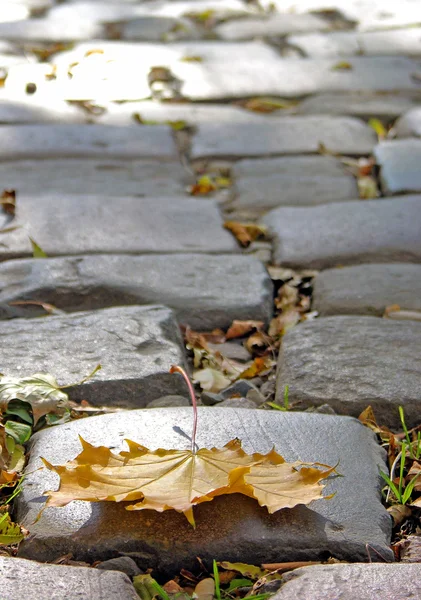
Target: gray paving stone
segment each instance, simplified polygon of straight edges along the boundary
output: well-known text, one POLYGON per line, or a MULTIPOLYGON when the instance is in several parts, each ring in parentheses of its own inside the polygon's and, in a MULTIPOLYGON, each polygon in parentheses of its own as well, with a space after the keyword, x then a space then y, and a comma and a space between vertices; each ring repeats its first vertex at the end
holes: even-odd
POLYGON ((179 322, 200 330, 211 330, 215 328, 228 328, 234 319, 246 319, 269 321, 272 315, 273 294, 271 281, 262 263, 253 257, 238 255, 215 256, 187 254, 173 255, 166 254, 152 256, 104 255, 43 260, 37 259, 23 259, 0 263, 0 319, 19 316, 30 317, 46 313, 41 308, 26 306, 9 307, 8 302, 28 299, 51 303, 58 308, 67 311, 91 310, 109 306, 160 303, 173 308, 179 322))
POLYGON ((421 585, 419 566, 398 563, 393 565, 381 564, 350 564, 318 565, 297 569, 283 576, 284 586, 273 596, 273 600, 336 600, 340 598, 344 600, 377 600, 381 598, 385 600, 406 600, 410 598, 417 598, 421 585))
POLYGON ((145 16, 130 20, 124 23, 121 27, 120 38, 125 40, 154 41, 171 41, 183 39, 196 39, 201 37, 199 30, 195 28, 192 22, 186 19, 178 19, 171 17, 155 16, 145 16))
POLYGON ((112 125, 122 125, 126 126, 134 123, 134 119, 139 117, 146 122, 163 123, 181 121, 193 126, 203 123, 226 123, 239 122, 243 123, 254 122, 267 122, 272 116, 247 110, 240 107, 223 104, 164 103, 163 103, 148 101, 121 103, 107 103, 105 112, 95 118, 95 122, 112 125))
POLYGON ((389 545, 390 519, 380 501, 381 480, 378 469, 386 469, 383 450, 376 443, 372 432, 353 419, 314 414, 277 413, 255 410, 207 407, 199 408, 198 447, 221 446, 232 438, 240 437, 247 452, 267 452, 274 446, 288 460, 320 461, 331 465, 340 460, 340 471, 345 477, 332 479, 326 487, 326 493, 338 492, 332 500, 316 502, 309 507, 299 506, 270 515, 250 498, 236 495, 223 496, 195 508, 196 530, 190 526, 184 516, 175 512, 126 511, 123 505, 107 502, 97 504, 74 502, 66 507, 45 509, 38 523, 33 523, 43 505, 41 496, 45 490, 57 488, 57 477, 54 473, 36 470, 42 456, 54 464, 61 464, 80 452, 79 434, 93 444, 105 444, 119 451, 125 438, 133 439, 151 448, 189 448, 192 423, 192 409, 180 407, 173 409, 154 409, 93 417, 43 431, 32 438, 28 474, 23 483, 23 492, 18 499, 18 519, 31 530, 31 536, 20 547, 20 555, 45 560, 70 552, 78 559, 105 559, 123 552, 135 558, 141 568, 156 566, 167 572, 177 572, 180 567, 193 569, 198 555, 206 562, 212 559, 242 561, 254 564, 286 560, 311 560, 332 555, 344 560, 367 561, 366 542, 370 543, 387 560, 394 560, 389 545))
POLYGON ((162 125, 133 128, 99 125, 57 124, 47 125, 5 125, 0 127, 0 159, 4 160, 23 159, 68 158, 129 158, 136 159, 145 158, 176 159, 176 150, 170 128, 162 125))
MULTIPOLYGON (((113 253, 119 254, 178 253, 194 252, 223 254, 239 252, 239 247, 231 234, 222 228, 222 222, 216 202, 212 200, 203 201, 188 197, 149 198, 123 197, 111 197, 61 194, 57 196, 20 196, 17 217, 13 222, 17 229, 1 235, 0 259, 32 257, 32 252, 28 235, 32 237, 50 257, 63 255, 113 253)), ((0 228, 11 225, 6 215, 0 215, 0 228)))
POLYGON ((189 181, 189 173, 177 162, 159 162, 151 160, 77 159, 22 160, 0 163, 0 180, 9 188, 15 189, 19 195, 29 195, 50 196, 60 194, 73 194, 113 196, 134 196, 139 198, 158 196, 178 196, 184 192, 189 181))
POLYGON ((395 304, 399 305, 401 309, 421 311, 421 265, 394 263, 396 264, 371 264, 354 266, 337 269, 330 269, 320 272, 314 280, 314 288, 312 302, 312 308, 318 312, 320 316, 340 314, 353 314, 382 316, 386 307, 395 304))
POLYGON ((44 600, 48 597, 52 600, 114 600, 118 598, 122 600, 138 600, 138 596, 128 577, 124 573, 97 570, 92 568, 45 564, 16 558, 0 557, 0 576, 1 596, 2 600, 15 600, 26 595, 33 600, 44 600))
POLYGON ((65 21, 54 20, 48 18, 37 18, 15 21, 8 23, 4 23, 0 22, 0 35, 2 39, 23 41, 56 42, 67 42, 83 40, 102 37, 102 27, 92 23, 77 19, 77 15, 74 15, 73 19, 65 21))
MULTIPOLYGON (((421 56, 421 47, 420 43, 421 27, 413 27, 408 29, 398 29, 394 30, 388 29, 384 31, 358 32, 352 31, 348 32, 310 33, 289 36, 286 41, 292 46, 299 49, 304 55, 311 57, 328 57, 332 56, 341 57, 350 57, 358 55, 375 56, 421 56)), ((351 57, 350 61, 351 67, 353 62, 351 57)))
POLYGON ((309 14, 286 14, 282 15, 276 14, 272 14, 265 17, 245 18, 238 20, 233 19, 218 26, 213 30, 219 37, 225 40, 242 40, 265 37, 281 37, 291 33, 307 31, 327 31, 330 27, 329 22, 315 15, 309 14))
POLYGON ((34 99, 27 100, 23 99, 18 100, 0 99, 0 124, 45 123, 80 123, 88 121, 82 111, 70 105, 63 101, 52 101, 34 102, 34 99))
POLYGON ((369 93, 357 94, 348 93, 350 94, 321 94, 309 97, 300 102, 296 109, 297 114, 317 114, 346 115, 355 116, 367 119, 370 118, 378 118, 387 122, 391 121, 398 117, 406 111, 417 105, 416 100, 411 98, 394 94, 373 94, 369 93))
POLYGON ((377 163, 380 167, 380 178, 381 186, 385 194, 397 194, 409 192, 417 192, 421 191, 421 173, 420 169, 421 153, 421 140, 417 139, 399 139, 397 140, 380 142, 374 149, 374 155, 377 163))
POLYGON ((233 203, 233 207, 254 209, 257 213, 279 206, 297 206, 313 205, 342 200, 353 199, 359 196, 355 178, 346 172, 340 161, 330 157, 316 156, 300 156, 269 159, 244 160, 237 162, 233 169, 236 197, 233 203))
POLYGON ((320 144, 324 145, 329 151, 346 154, 369 154, 377 141, 374 131, 358 119, 345 117, 311 116, 285 117, 273 118, 264 123, 234 124, 209 124, 205 123, 200 126, 192 141, 191 158, 198 158, 216 156, 233 157, 286 154, 318 153, 320 144))
POLYGON ((419 421, 421 372, 419 368, 419 355, 421 348, 421 322, 395 321, 366 316, 332 316, 305 323, 291 330, 284 336, 278 362, 276 398, 282 404, 284 387, 289 385, 289 403, 300 402, 300 408, 327 403, 338 413, 357 416, 369 405, 373 406, 378 422, 393 428, 400 428, 398 406, 403 405, 408 426, 413 427, 419 421))
POLYGON ((413 108, 401 116, 397 121, 394 126, 394 130, 397 138, 417 137, 421 137, 421 107, 418 106, 413 108))
POLYGON ((162 306, 141 306, 111 308, 62 316, 50 316, 41 320, 21 319, 0 323, 0 337, 3 341, 0 351, 1 362, 5 373, 12 376, 27 376, 37 372, 51 373, 61 385, 69 385, 82 380, 100 363, 103 367, 94 377, 81 385, 76 385, 70 393, 72 399, 77 400, 85 399, 96 406, 108 405, 135 408, 143 407, 152 400, 168 394, 187 393, 180 380, 168 372, 172 364, 185 364, 183 344, 177 323, 171 310, 162 306))
POLYGON ((283 207, 272 210, 262 220, 268 226, 274 240, 274 259, 275 263, 296 268, 322 268, 365 263, 421 262, 421 238, 419 234, 421 230, 421 196, 413 195, 400 198, 387 198, 375 200, 343 202, 305 208, 283 207))
MULTIPOLYGON (((205 61, 201 63, 175 63, 171 71, 183 82, 181 93, 186 97, 196 101, 215 100, 264 95, 277 95, 283 97, 298 97, 318 93, 368 92, 409 93, 419 95, 421 89, 417 75, 419 68, 415 60, 403 57, 352 57, 353 68, 341 70, 335 68, 338 63, 338 58, 298 59, 259 59, 252 56, 239 59, 235 58, 205 61)), ((227 50, 227 56, 231 56, 231 52, 227 50)))

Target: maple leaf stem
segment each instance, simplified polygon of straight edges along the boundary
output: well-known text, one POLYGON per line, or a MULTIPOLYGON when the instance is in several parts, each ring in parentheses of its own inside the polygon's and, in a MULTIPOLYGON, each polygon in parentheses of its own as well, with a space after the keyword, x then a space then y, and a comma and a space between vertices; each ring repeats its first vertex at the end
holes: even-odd
POLYGON ((189 391, 193 409, 194 417, 193 422, 192 441, 192 445, 191 450, 194 455, 196 451, 196 443, 197 421, 197 415, 198 417, 197 408, 197 404, 194 389, 192 384, 186 372, 183 368, 179 366, 173 365, 170 369, 170 373, 174 373, 177 372, 181 374, 186 382, 189 391))

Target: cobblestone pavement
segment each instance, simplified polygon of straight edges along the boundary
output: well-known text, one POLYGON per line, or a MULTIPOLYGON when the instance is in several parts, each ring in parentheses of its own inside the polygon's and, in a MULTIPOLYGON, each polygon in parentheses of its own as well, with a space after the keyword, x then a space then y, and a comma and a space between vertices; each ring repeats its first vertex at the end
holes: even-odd
MULTIPOLYGON (((103 369, 73 390, 72 399, 131 410, 90 417, 41 431, 31 439, 28 473, 16 505, 18 520, 30 531, 16 558, 0 557, 0 598, 6 600, 27 596, 35 600, 109 600, 137 598, 127 575, 104 570, 39 564, 72 552, 76 560, 92 563, 124 556, 133 558, 141 569, 156 567, 169 574, 194 566, 196 558, 262 563, 335 559, 361 564, 301 568, 279 591, 278 600, 421 598, 421 577, 415 566, 399 564, 371 565, 368 560, 392 562, 390 517, 381 503, 385 454, 370 430, 353 418, 371 404, 382 424, 399 427, 398 405, 403 405, 409 426, 419 425, 421 400, 421 283, 421 4, 410 0, 0 0, 0 189, 16 190, 16 216, 0 212, 0 371, 17 376, 49 371, 64 385, 83 379, 99 362, 103 369), (43 492, 57 485, 56 475, 38 470, 41 455, 54 464, 73 458, 80 451, 79 434, 92 443, 120 448, 126 436, 150 447, 189 447, 181 432, 192 430, 185 386, 168 370, 173 363, 191 367, 179 324, 197 331, 226 330, 235 319, 261 321, 267 327, 275 315, 273 299, 281 284, 304 279, 313 292, 312 307, 319 317, 298 324, 283 336, 276 373, 220 390, 203 390, 199 412, 198 445, 219 446, 238 436, 247 451, 266 452, 274 445, 287 459, 339 464, 344 477, 327 483, 327 493, 337 492, 331 501, 269 514, 244 496, 226 496, 198 506, 196 531, 178 513, 127 512, 121 504, 73 502, 64 508, 49 508, 34 522, 44 502, 43 492), (224 225, 226 220, 266 227, 266 240, 252 241, 245 249, 224 225), (267 400, 281 402, 286 384, 295 411, 264 410, 267 400), (39 320, 43 308, 22 301, 52 303, 56 313, 39 320), (32 237, 49 258, 33 258, 32 237)), ((230 359, 245 364, 253 358, 247 348, 233 341, 215 347, 230 359)))

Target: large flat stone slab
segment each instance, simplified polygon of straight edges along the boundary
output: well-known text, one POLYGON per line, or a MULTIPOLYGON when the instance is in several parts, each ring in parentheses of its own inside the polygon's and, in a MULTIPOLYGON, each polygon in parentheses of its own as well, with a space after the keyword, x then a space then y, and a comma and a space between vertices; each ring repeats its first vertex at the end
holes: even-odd
POLYGON ((357 55, 376 56, 421 56, 420 42, 421 27, 413 27, 405 29, 389 29, 382 31, 358 32, 353 31, 347 32, 313 33, 307 33, 288 36, 287 42, 298 49, 305 55, 311 57, 345 56, 350 57, 357 55))
POLYGON ((346 117, 314 116, 288 116, 268 119, 265 123, 233 124, 209 124, 205 123, 199 126, 197 132, 192 141, 191 158, 199 158, 213 156, 237 157, 256 156, 266 156, 288 154, 318 153, 322 143, 329 151, 345 154, 370 154, 377 140, 373 130, 364 123, 358 119, 346 117))
POLYGON ((41 125, 4 125, 0 127, 0 160, 28 159, 63 158, 103 158, 108 157, 130 159, 150 158, 169 159, 175 159, 177 155, 170 127, 160 125, 129 128, 125 127, 109 126, 92 124, 88 126, 75 124, 45 124, 41 125))
POLYGON ((69 159, 23 160, 0 163, 0 180, 10 189, 15 189, 18 195, 18 206, 20 195, 34 195, 45 196, 77 194, 103 196, 131 196, 139 198, 159 196, 179 196, 184 193, 191 176, 179 162, 170 161, 163 163, 153 160, 145 160, 85 159, 69 159))
POLYGON ((376 118, 390 122, 397 118, 406 111, 417 105, 417 100, 404 95, 392 94, 358 93, 343 93, 341 94, 318 94, 304 99, 296 108, 297 114, 319 114, 342 115, 354 116, 366 119, 372 118, 376 118))
POLYGON ((408 262, 412 263, 421 262, 421 196, 414 195, 394 198, 364 201, 351 201, 305 208, 283 207, 272 210, 262 220, 268 226, 274 240, 274 261, 278 264, 300 268, 313 268, 320 269, 338 266, 366 263, 408 262))
POLYGON ((297 59, 271 58, 261 60, 252 57, 239 60, 235 57, 231 59, 229 49, 223 59, 191 63, 178 62, 172 66, 172 70, 183 83, 181 91, 184 96, 194 101, 217 100, 263 95, 277 95, 283 97, 300 97, 316 93, 371 92, 381 92, 396 93, 396 89, 404 94, 412 93, 419 96, 421 88, 416 76, 418 66, 415 60, 404 57, 352 57, 352 69, 337 69, 338 58, 297 59))
POLYGON ((417 192, 421 191, 421 172, 419 167, 421 159, 421 140, 417 139, 400 139, 396 140, 380 142, 374 149, 374 155, 377 163, 380 167, 380 180, 382 188, 386 194, 396 194, 410 192, 417 192))
POLYGON ((421 350, 421 323, 383 320, 374 317, 334 316, 308 322, 293 329, 284 336, 278 362, 276 398, 282 402, 284 386, 289 385, 289 402, 300 402, 300 407, 329 403, 338 413, 357 416, 369 405, 373 406, 378 422, 393 428, 400 428, 398 406, 403 405, 408 428, 419 422, 421 373, 419 366, 419 354, 421 350))
POLYGON ((0 583, 2 600, 14 600, 26 595, 33 600, 44 600, 48 597, 52 600, 114 600, 118 597, 122 600, 138 600, 138 596, 127 575, 117 571, 108 571, 91 568, 44 564, 17 558, 0 557, 0 583))
POLYGON ((32 98, 29 100, 22 99, 13 101, 9 99, 4 99, 0 100, 0 124, 47 123, 82 123, 87 120, 82 111, 70 105, 63 101, 46 101, 38 103, 32 98))
POLYGON ((187 254, 167 255, 148 256, 108 255, 50 259, 23 259, 0 263, 0 318, 9 318, 19 316, 30 317, 46 313, 42 309, 32 306, 8 306, 9 302, 28 299, 51 303, 58 308, 68 311, 91 310, 109 306, 160 303, 172 308, 179 322, 201 330, 211 330, 215 328, 228 328, 234 319, 270 320, 273 308, 273 295, 272 284, 268 274, 261 262, 251 256, 231 255, 216 256, 187 254))
POLYGON ((352 564, 318 565, 297 569, 282 576, 284 583, 279 591, 273 596, 273 600, 335 600, 339 599, 344 600, 380 600, 405 600, 418 597, 421 586, 421 579, 419 565, 410 565, 399 563, 392 565, 374 563, 372 564, 352 564))
POLYGON ((358 192, 356 180, 351 174, 347 173, 340 162, 332 157, 314 156, 299 156, 268 159, 243 160, 236 163, 233 169, 233 174, 235 182, 235 199, 232 205, 236 208, 248 208, 253 209, 258 213, 279 206, 299 206, 314 205, 343 200, 358 198, 358 192))
POLYGON ((78 560, 116 557, 120 552, 129 553, 142 569, 155 566, 167 572, 177 572, 181 568, 193 568, 199 555, 204 561, 221 560, 243 561, 254 564, 287 560, 313 560, 332 555, 344 560, 367 561, 366 542, 370 543, 387 560, 394 560, 389 545, 390 519, 380 501, 381 480, 378 469, 385 470, 384 453, 375 441, 373 433, 354 419, 316 414, 299 414, 212 407, 199 408, 198 447, 220 447, 233 438, 240 437, 246 452, 267 452, 274 446, 288 460, 319 461, 330 464, 338 463, 344 477, 333 479, 328 483, 325 494, 337 492, 332 500, 315 502, 309 507, 299 506, 270 515, 251 499, 237 495, 223 496, 195 508, 196 530, 190 526, 184 516, 175 512, 126 511, 123 504, 74 502, 66 507, 46 509, 38 522, 33 523, 43 505, 42 492, 57 488, 57 475, 45 470, 37 471, 41 455, 55 465, 72 458, 80 451, 79 434, 93 444, 105 444, 119 451, 125 438, 133 439, 151 448, 189 448, 193 414, 190 408, 178 407, 174 409, 152 409, 89 418, 47 430, 33 436, 23 492, 18 499, 18 519, 31 530, 31 535, 20 547, 20 555, 26 557, 36 556, 38 560, 49 560, 71 551, 78 560))
MULTIPOLYGON (((29 236, 33 238, 50 257, 54 256, 107 253, 126 254, 162 254, 171 252, 228 253, 239 252, 239 248, 233 236, 222 228, 222 221, 216 202, 212 200, 201 201, 191 197, 139 198, 122 196, 114 197, 59 194, 50 196, 22 196, 18 198, 17 218, 12 222, 17 229, 1 235, 0 259, 31 257, 32 253, 29 236)), ((0 227, 11 225, 5 215, 0 215, 0 227)))
POLYGON ((71 399, 87 399, 91 404, 130 407, 142 407, 152 400, 168 394, 186 392, 179 379, 169 373, 170 365, 184 363, 184 349, 178 326, 171 309, 156 305, 112 308, 63 316, 53 316, 43 319, 21 319, 0 323, 0 337, 2 341, 0 353, 4 373, 13 376, 27 376, 38 372, 51 373, 62 386, 79 382, 99 364, 103 367, 94 377, 83 384, 72 388, 71 399))
POLYGON ((289 34, 298 32, 319 31, 324 31, 329 30, 330 26, 329 22, 313 14, 275 14, 264 17, 244 18, 240 20, 232 19, 214 28, 214 32, 222 39, 230 41, 252 39, 266 37, 282 37, 289 34))
POLYGON ((320 316, 340 314, 353 314, 382 316, 387 306, 397 304, 401 309, 421 311, 421 265, 398 263, 393 264, 371 264, 354 266, 335 269, 328 269, 319 273, 314 281, 314 288, 312 302, 312 308, 318 312, 320 316))

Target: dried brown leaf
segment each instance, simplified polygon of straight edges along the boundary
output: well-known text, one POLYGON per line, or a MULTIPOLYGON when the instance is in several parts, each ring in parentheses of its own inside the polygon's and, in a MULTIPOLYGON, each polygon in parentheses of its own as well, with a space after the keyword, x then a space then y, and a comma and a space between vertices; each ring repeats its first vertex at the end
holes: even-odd
POLYGON ((0 198, 0 204, 2 208, 5 213, 14 217, 16 209, 16 191, 12 189, 4 189, 0 198))
POLYGON ((224 223, 224 227, 233 233, 233 234, 242 245, 246 247, 251 243, 257 239, 265 237, 267 233, 267 228, 262 225, 257 225, 253 223, 244 223, 233 221, 227 221, 224 223))
POLYGON ((261 330, 265 324, 261 321, 249 320, 244 321, 238 320, 234 320, 228 330, 226 334, 226 340, 243 337, 249 333, 254 330, 261 330))

